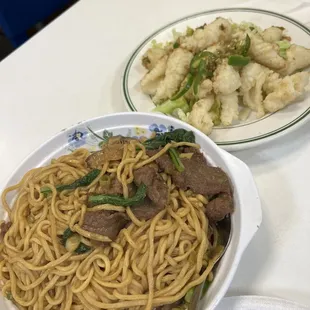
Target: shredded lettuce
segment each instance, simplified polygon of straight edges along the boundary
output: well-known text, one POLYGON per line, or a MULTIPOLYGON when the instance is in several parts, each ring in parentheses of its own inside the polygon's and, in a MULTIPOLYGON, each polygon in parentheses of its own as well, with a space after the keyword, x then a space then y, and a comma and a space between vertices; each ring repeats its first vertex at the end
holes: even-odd
POLYGON ((183 110, 180 108, 176 108, 171 114, 172 116, 185 122, 188 122, 188 114, 183 110))
POLYGON ((173 41, 176 41, 181 35, 182 37, 182 33, 181 32, 177 32, 176 29, 172 29, 173 41))
POLYGON ((163 48, 163 43, 158 43, 155 39, 151 41, 152 47, 153 48, 163 48))
POLYGON ((186 32, 186 36, 192 36, 194 32, 194 29, 188 26, 187 27, 186 32))
POLYGON ((232 27, 231 25, 232 31, 237 31, 239 26, 238 25, 237 23, 232 23, 232 27))
POLYGON ((249 30, 256 33, 262 33, 263 30, 258 26, 251 22, 242 22, 239 24, 239 28, 242 30, 249 30))
POLYGON ((173 101, 169 100, 168 100, 163 103, 159 105, 155 108, 154 107, 153 112, 161 112, 167 114, 172 114, 172 113, 175 109, 179 108, 185 113, 187 113, 189 110, 189 106, 185 98, 183 97, 180 98, 173 101))
POLYGON ((184 298, 187 303, 190 303, 192 299, 194 292, 194 287, 192 287, 186 294, 184 298))

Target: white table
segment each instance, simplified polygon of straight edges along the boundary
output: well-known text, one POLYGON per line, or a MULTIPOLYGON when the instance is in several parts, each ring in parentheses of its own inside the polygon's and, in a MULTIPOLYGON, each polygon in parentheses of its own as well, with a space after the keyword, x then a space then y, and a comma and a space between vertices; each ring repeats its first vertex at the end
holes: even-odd
MULTIPOLYGON (((262 1, 223 0, 211 1, 199 0, 182 2, 178 0, 134 0, 128 1, 82 0, 0 64, 0 133, 0 158, 1 162, 0 189, 3 188, 4 182, 24 157, 52 135, 64 128, 81 120, 113 112, 125 111, 120 91, 120 80, 123 66, 130 53, 143 38, 161 25, 185 15, 204 10, 234 5, 256 7, 284 12, 310 25, 310 1, 262 1)), ((259 231, 245 253, 228 295, 246 294, 257 294, 281 297, 310 305, 310 185, 308 179, 310 175, 310 121, 303 128, 269 145, 235 154, 249 165, 254 175, 261 195, 263 210, 263 223, 259 231)))

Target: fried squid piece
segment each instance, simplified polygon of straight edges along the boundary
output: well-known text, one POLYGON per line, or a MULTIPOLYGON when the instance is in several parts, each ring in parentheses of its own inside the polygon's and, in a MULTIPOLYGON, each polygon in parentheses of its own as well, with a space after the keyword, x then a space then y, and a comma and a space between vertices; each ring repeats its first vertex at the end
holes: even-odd
POLYGON ((214 96, 213 94, 209 94, 206 98, 200 100, 195 103, 188 117, 188 122, 195 127, 199 129, 206 134, 210 134, 214 125, 211 114, 209 113, 214 103, 214 96))
POLYGON ((212 92, 213 86, 212 81, 210 79, 206 79, 201 82, 201 83, 198 90, 198 98, 201 99, 205 98, 208 95, 212 92))
POLYGON ((168 56, 166 55, 160 59, 152 70, 147 73, 141 81, 141 88, 144 93, 150 95, 155 95, 155 94, 160 82, 164 77, 167 66, 167 64, 168 56))
POLYGON ((270 27, 265 29, 262 33, 262 37, 265 42, 273 43, 278 41, 282 40, 284 29, 285 28, 280 27, 272 26, 270 27))
POLYGON ((294 102, 305 94, 305 92, 309 91, 310 89, 309 81, 310 77, 310 72, 299 72, 293 75, 284 77, 284 78, 279 80, 275 87, 274 91, 267 95, 263 103, 266 111, 271 112, 275 112, 294 102))
POLYGON ((226 59, 222 61, 222 62, 217 68, 214 73, 213 82, 213 88, 215 93, 218 94, 222 94, 227 95, 232 93, 238 89, 241 85, 241 82, 239 72, 227 63, 227 59, 226 59))
POLYGON ((151 70, 155 67, 160 59, 165 56, 168 52, 166 49, 159 47, 153 47, 149 49, 148 49, 142 59, 142 64, 146 69, 151 70))
POLYGON ((219 42, 207 48, 206 50, 216 55, 219 55, 225 53, 225 45, 228 45, 224 43, 226 42, 220 43, 222 42, 219 42))
POLYGON ((172 52, 167 61, 167 66, 164 79, 160 82, 155 95, 153 98, 153 102, 156 104, 160 103, 165 100, 172 97, 178 90, 182 82, 187 74, 189 69, 190 63, 194 55, 190 52, 181 48, 177 48, 172 52))
POLYGON ((241 91, 243 95, 243 101, 244 105, 249 107, 252 110, 256 112, 257 119, 265 115, 263 104, 263 98, 262 89, 268 74, 269 69, 255 63, 250 63, 243 68, 241 72, 241 81, 242 85, 241 87, 241 91))
POLYGON ((293 44, 293 46, 292 44, 288 50, 287 48, 286 55, 287 59, 285 63, 285 67, 281 70, 279 70, 280 74, 284 76, 289 75, 293 73, 298 70, 304 69, 310 66, 310 49, 297 45, 293 44))
POLYGON ((210 24, 204 26, 203 28, 197 28, 194 32, 192 36, 186 36, 180 38, 181 43, 181 47, 195 53, 199 52, 219 42, 228 42, 231 38, 232 30, 231 23, 226 19, 222 18, 218 18, 210 24))
POLYGON ((266 66, 271 69, 278 70, 284 68, 286 63, 284 58, 283 58, 278 54, 279 50, 279 48, 277 44, 273 43, 265 42, 261 36, 257 34, 250 34, 251 39, 251 43, 249 51, 249 55, 253 58, 254 61, 265 66, 266 66))
POLYGON ((276 72, 270 70, 267 74, 267 76, 265 81, 263 85, 263 90, 267 95, 272 92, 277 88, 277 86, 281 80, 280 74, 276 72))
POLYGON ((236 91, 232 93, 227 95, 223 95, 221 94, 217 96, 217 101, 218 99, 221 105, 221 111, 220 118, 221 122, 224 126, 228 126, 232 124, 233 120, 237 120, 239 115, 238 94, 236 91))

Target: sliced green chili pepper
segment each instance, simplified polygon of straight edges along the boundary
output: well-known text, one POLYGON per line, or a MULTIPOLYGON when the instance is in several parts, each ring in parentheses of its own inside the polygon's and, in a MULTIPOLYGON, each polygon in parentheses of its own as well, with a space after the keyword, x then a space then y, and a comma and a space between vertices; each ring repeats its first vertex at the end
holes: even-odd
POLYGON ((181 46, 180 45, 178 42, 177 43, 176 41, 173 45, 174 50, 175 49, 181 46))
POLYGON ((245 66, 250 62, 250 58, 249 57, 245 57, 240 55, 231 55, 233 56, 229 56, 228 60, 228 64, 232 66, 245 66))
POLYGON ((243 56, 247 56, 250 48, 251 42, 251 40, 248 34, 247 33, 245 40, 245 41, 242 47, 241 48, 241 55, 243 56))
POLYGON ((120 206, 130 206, 135 205, 143 201, 146 196, 146 194, 147 188, 145 184, 141 184, 138 188, 137 192, 134 196, 129 198, 125 198, 121 196, 115 195, 99 195, 89 196, 88 201, 90 207, 97 205, 104 204, 108 204, 120 206))
POLYGON ((193 81, 194 78, 192 74, 190 73, 189 72, 186 84, 179 92, 170 99, 172 101, 176 100, 185 95, 190 88, 191 88, 193 81))
POLYGON ((201 58, 200 59, 200 54, 198 54, 194 56, 191 61, 190 66, 190 71, 193 75, 194 74, 199 65, 201 58))
POLYGON ((203 58, 208 57, 208 58, 216 60, 216 58, 217 58, 215 54, 209 51, 203 51, 200 53, 200 57, 203 58))
POLYGON ((197 95, 198 91, 198 87, 201 81, 204 77, 205 76, 207 71, 206 68, 206 61, 203 59, 201 59, 199 64, 198 71, 195 77, 193 84, 193 91, 194 95, 197 95))
POLYGON ((217 57, 216 56, 216 55, 208 51, 204 51, 194 56, 190 64, 190 71, 193 75, 196 72, 202 59, 204 59, 206 63, 206 67, 209 72, 210 77, 211 76, 213 75, 212 71, 214 71, 216 66, 215 67, 217 57))

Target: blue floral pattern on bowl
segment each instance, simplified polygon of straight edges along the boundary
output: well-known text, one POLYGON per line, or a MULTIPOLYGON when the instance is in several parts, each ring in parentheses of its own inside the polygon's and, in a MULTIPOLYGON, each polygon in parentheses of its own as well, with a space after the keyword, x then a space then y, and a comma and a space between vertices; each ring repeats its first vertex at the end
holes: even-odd
POLYGON ((167 126, 160 124, 156 124, 154 123, 147 127, 142 127, 136 126, 125 129, 114 131, 104 129, 98 133, 94 131, 91 127, 87 126, 80 128, 78 128, 68 134, 68 140, 69 144, 67 148, 70 152, 80 147, 85 147, 91 151, 95 151, 101 148, 103 144, 107 143, 109 138, 115 135, 121 135, 138 139, 142 137, 146 137, 149 138, 160 135, 164 133, 173 131, 175 129, 172 125, 167 126))
POLYGON ((161 124, 158 125, 154 123, 149 126, 149 130, 154 133, 157 135, 155 136, 157 136, 166 132, 170 132, 174 130, 174 127, 172 126, 168 126, 166 127, 165 125, 161 124))
POLYGON ((76 130, 68 135, 68 141, 71 148, 78 148, 86 144, 86 140, 88 133, 89 132, 83 129, 76 129, 76 130))

